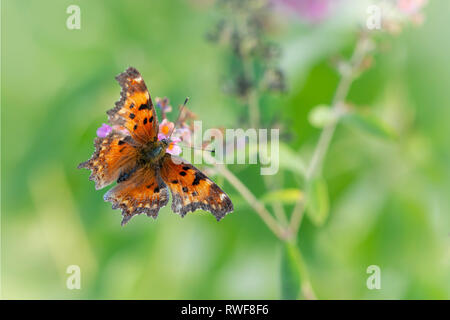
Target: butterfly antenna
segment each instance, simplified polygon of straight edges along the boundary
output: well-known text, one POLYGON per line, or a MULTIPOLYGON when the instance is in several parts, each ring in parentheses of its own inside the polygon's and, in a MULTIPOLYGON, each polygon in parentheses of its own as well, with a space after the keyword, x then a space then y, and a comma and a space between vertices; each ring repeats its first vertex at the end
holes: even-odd
MULTIPOLYGON (((188 97, 187 96, 183 104, 180 108, 178 116, 173 128, 169 136, 169 139, 173 133, 178 126, 179 125, 179 121, 181 117, 183 111, 190 98, 188 97)), ((185 145, 181 147, 192 149, 204 151, 212 153, 212 154, 215 153, 215 149, 207 150, 209 149, 198 148, 190 146, 185 145)))
POLYGON ((178 126, 179 125, 179 121, 181 117, 183 111, 185 107, 189 100, 189 96, 188 98, 187 96, 182 106, 180 107, 178 116, 173 128, 169 136, 169 139, 173 133, 178 126))
POLYGON ((204 151, 212 153, 215 153, 215 149, 206 149, 194 147, 192 146, 182 145, 182 147, 191 149, 204 151))

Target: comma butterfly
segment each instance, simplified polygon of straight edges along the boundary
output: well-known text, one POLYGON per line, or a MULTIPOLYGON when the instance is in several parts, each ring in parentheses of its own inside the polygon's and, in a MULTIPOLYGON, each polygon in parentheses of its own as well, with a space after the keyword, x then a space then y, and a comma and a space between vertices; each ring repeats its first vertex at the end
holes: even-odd
POLYGON ((216 184, 198 169, 191 164, 180 158, 170 154, 166 151, 171 143, 170 139, 158 139, 158 133, 159 129, 157 116, 149 93, 140 73, 135 68, 131 67, 116 77, 122 89, 120 100, 116 102, 116 106, 107 112, 112 129, 105 137, 97 137, 94 141, 95 151, 89 160, 80 164, 77 168, 85 168, 91 170, 90 180, 94 180, 96 189, 100 189, 116 181, 117 185, 108 191, 104 196, 104 200, 112 203, 112 209, 121 208, 123 217, 122 225, 126 224, 133 216, 144 213, 151 217, 156 218, 161 207, 167 205, 169 198, 169 188, 172 195, 172 210, 184 217, 186 213, 201 209, 211 212, 218 221, 228 213, 233 211, 233 205, 227 194, 216 184))

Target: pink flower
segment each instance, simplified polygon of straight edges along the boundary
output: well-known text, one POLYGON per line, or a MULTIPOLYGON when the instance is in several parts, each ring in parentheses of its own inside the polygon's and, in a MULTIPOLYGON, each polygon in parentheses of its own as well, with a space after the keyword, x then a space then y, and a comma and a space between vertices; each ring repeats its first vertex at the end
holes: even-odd
POLYGON ((170 143, 166 150, 167 153, 174 155, 179 155, 182 151, 181 147, 177 145, 178 142, 182 142, 180 138, 176 136, 170 136, 173 132, 174 127, 174 123, 171 122, 166 119, 164 119, 161 123, 159 127, 158 140, 160 141, 164 139, 170 139, 170 143))
POLYGON ((409 18, 409 19, 413 24, 417 25, 421 25, 425 19, 423 14, 422 11, 423 7, 426 5, 428 0, 398 0, 397 2, 397 6, 400 12, 409 18))
POLYGON ((296 14, 302 18, 310 22, 319 22, 325 19, 330 13, 332 4, 333 4, 339 0, 271 0, 274 4, 284 8, 296 14))
POLYGON ((156 106, 160 108, 163 113, 171 112, 172 110, 172 106, 168 103, 170 103, 169 99, 167 97, 163 98, 157 97, 155 98, 156 106))
POLYGON ((169 145, 167 149, 166 150, 167 153, 174 155, 179 155, 182 151, 181 147, 176 144, 176 143, 181 142, 181 139, 177 138, 178 137, 173 137, 171 140, 169 145))
POLYGON ((162 136, 165 138, 169 138, 169 136, 172 132, 174 128, 174 123, 171 122, 166 119, 165 119, 160 123, 159 128, 158 140, 162 140, 163 138, 160 139, 160 136, 162 136))
POLYGON ((411 22, 414 25, 421 25, 425 18, 423 12, 423 10, 428 1, 429 0, 397 0, 393 1, 387 2, 382 2, 383 6, 383 26, 389 33, 393 34, 397 34, 401 32, 404 26, 411 22))
POLYGON ((413 14, 417 14, 424 6, 427 2, 427 0, 398 0, 397 3, 397 7, 404 13, 409 15, 413 14))
POLYGON ((104 123, 103 122, 102 126, 97 129, 96 133, 98 137, 103 138, 107 137, 112 130, 111 126, 108 125, 104 123))
POLYGON ((182 141, 188 145, 192 144, 191 143, 191 131, 188 127, 184 126, 182 127, 177 129, 174 134, 175 135, 181 139, 181 141, 182 141))

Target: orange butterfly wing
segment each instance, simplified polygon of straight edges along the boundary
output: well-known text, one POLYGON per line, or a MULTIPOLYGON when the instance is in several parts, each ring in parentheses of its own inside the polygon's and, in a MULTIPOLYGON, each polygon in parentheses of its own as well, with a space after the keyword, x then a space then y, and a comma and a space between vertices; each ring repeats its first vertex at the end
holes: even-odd
POLYGON ((156 141, 158 132, 158 120, 151 98, 144 81, 140 73, 135 68, 129 67, 126 71, 118 75, 116 78, 122 88, 120 100, 116 102, 116 107, 108 111, 109 121, 112 125, 122 125, 129 131, 134 141, 144 144, 150 141, 156 141))
POLYGON ((91 174, 89 179, 95 181, 95 185, 96 189, 100 189, 110 184, 119 178, 120 176, 129 172, 136 166, 137 151, 133 146, 133 142, 128 135, 126 135, 119 131, 113 130, 107 137, 101 138, 97 137, 94 141, 95 151, 90 159, 78 165, 78 168, 85 168, 91 170, 91 174))
POLYGON ((148 164, 139 167, 128 179, 121 182, 116 186, 108 191, 104 196, 104 200, 112 203, 112 209, 121 208, 123 218, 122 225, 126 224, 133 216, 144 213, 151 217, 156 218, 161 207, 163 207, 168 203, 169 195, 167 187, 161 179, 155 169, 148 164))
POLYGON ((198 169, 191 164, 180 158, 166 154, 163 159, 160 171, 161 176, 163 180, 168 186, 171 191, 172 197, 172 210, 183 217, 187 213, 200 209, 211 212, 218 220, 222 219, 226 214, 234 210, 232 202, 226 193, 216 184, 205 175, 198 169))

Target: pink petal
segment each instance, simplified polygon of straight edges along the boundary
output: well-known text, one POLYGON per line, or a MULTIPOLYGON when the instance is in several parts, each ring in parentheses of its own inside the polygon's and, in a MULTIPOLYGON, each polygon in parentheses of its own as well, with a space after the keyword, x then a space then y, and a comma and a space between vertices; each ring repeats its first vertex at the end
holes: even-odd
POLYGON ((398 8, 406 14, 413 14, 419 12, 424 5, 426 4, 426 0, 398 0, 397 4, 398 8))
POLYGON ((291 12, 293 12, 302 18, 307 20, 313 23, 321 21, 329 15, 331 10, 331 5, 338 1, 334 0, 272 0, 272 2, 281 7, 283 7, 291 12))
POLYGON ((111 126, 108 125, 103 123, 101 127, 98 128, 96 132, 98 137, 103 138, 107 137, 108 135, 112 130, 111 126))
POLYGON ((168 137, 168 136, 172 131, 174 127, 174 123, 171 122, 166 119, 165 119, 160 123, 159 128, 159 134, 160 134, 164 135, 167 139, 168 137), (166 134, 163 132, 165 128, 166 130, 167 128, 167 132, 166 134))
POLYGON ((191 142, 191 133, 190 129, 186 127, 182 127, 182 128, 177 129, 174 135, 176 134, 176 136, 181 138, 181 140, 187 144, 190 144, 191 142))
POLYGON ((173 145, 172 149, 170 150, 168 147, 166 150, 167 153, 174 155, 179 155, 182 151, 181 147, 180 147, 177 145, 173 145))

